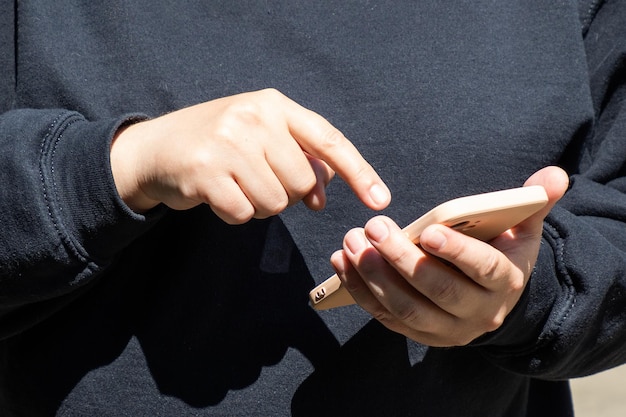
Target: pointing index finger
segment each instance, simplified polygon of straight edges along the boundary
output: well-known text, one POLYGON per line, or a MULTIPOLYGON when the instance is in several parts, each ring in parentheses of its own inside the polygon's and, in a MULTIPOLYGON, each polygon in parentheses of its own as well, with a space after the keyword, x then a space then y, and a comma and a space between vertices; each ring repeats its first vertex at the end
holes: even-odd
POLYGON ((373 168, 363 157, 353 144, 336 128, 320 115, 293 102, 292 110, 288 115, 289 130, 302 149, 312 156, 326 162, 351 188, 360 200, 367 206, 375 210, 381 210, 389 204, 391 197, 389 189, 373 168))

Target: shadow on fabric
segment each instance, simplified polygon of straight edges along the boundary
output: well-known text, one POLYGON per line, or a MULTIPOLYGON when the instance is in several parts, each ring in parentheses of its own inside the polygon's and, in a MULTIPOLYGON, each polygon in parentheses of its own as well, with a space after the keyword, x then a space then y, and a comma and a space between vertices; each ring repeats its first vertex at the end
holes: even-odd
MULTIPOLYGON (((319 317, 309 306, 307 294, 314 284, 296 250, 292 254, 293 269, 286 273, 263 273, 259 268, 268 221, 254 221, 242 226, 230 227, 203 208, 185 213, 172 212, 153 230, 135 242, 123 255, 107 276, 100 279, 86 295, 40 325, 23 334, 0 344, 0 354, 8 364, 9 373, 0 379, 0 384, 10 384, 11 397, 1 400, 7 407, 30 410, 43 415, 54 415, 66 398, 91 394, 98 402, 120 401, 120 397, 146 394, 132 384, 148 379, 158 390, 148 395, 175 397, 194 407, 206 407, 220 403, 229 391, 243 388, 256 381, 263 367, 279 362, 290 347, 307 353, 313 365, 338 347, 338 343, 319 317), (146 359, 122 358, 132 337, 137 339, 146 359), (313 351, 307 348, 313 341, 316 347, 313 351)), ((135 398, 122 398, 131 404, 135 398)))

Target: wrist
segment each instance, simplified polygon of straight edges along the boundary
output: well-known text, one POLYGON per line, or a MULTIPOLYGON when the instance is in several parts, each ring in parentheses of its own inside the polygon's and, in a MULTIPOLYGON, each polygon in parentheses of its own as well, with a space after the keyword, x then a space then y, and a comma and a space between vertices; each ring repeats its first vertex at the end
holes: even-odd
POLYGON ((147 177, 141 173, 143 164, 139 161, 143 151, 141 145, 142 137, 139 133, 141 122, 136 124, 130 124, 122 126, 116 133, 112 140, 110 151, 111 170, 116 188, 120 197, 129 208, 138 213, 143 213, 157 206, 160 202, 151 198, 143 191, 142 178, 147 177))

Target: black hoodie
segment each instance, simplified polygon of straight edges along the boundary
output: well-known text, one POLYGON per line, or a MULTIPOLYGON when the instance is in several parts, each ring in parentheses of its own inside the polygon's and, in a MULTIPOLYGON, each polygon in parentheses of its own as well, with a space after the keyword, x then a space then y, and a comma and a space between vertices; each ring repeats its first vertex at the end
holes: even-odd
POLYGON ((626 337, 626 111, 622 108, 626 70, 626 5, 616 1, 384 1, 161 1, 147 0, 94 2, 30 0, 0 3, 0 404, 1 416, 185 416, 572 416, 567 379, 596 372, 624 362, 626 337), (143 216, 130 211, 116 193, 108 158, 110 140, 119 126, 210 99, 271 86, 328 118, 354 142, 391 188, 395 199, 385 213, 403 225, 448 198, 521 185, 528 176, 545 165, 560 164, 571 174, 571 189, 546 220, 539 258, 525 294, 500 329, 459 348, 428 348, 387 330, 356 306, 317 313, 307 305, 307 292, 332 272, 328 260, 346 231, 372 216, 338 179, 329 186, 329 207, 317 214, 296 205, 279 217, 228 227, 205 206, 182 212, 160 207, 143 216))

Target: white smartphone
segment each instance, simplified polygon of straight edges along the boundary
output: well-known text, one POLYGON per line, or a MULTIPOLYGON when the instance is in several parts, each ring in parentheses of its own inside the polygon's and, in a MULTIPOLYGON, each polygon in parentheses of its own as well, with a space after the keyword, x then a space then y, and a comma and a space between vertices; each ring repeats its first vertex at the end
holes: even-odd
MULTIPOLYGON (((487 242, 518 224, 545 206, 548 200, 545 190, 542 186, 527 186, 458 198, 448 201, 437 206, 407 226, 403 230, 414 243, 418 245, 420 235, 425 228, 432 224, 443 224, 467 235, 487 242)), ((353 304, 354 300, 335 274, 310 291, 309 295, 312 306, 318 310, 323 310, 353 304)))

